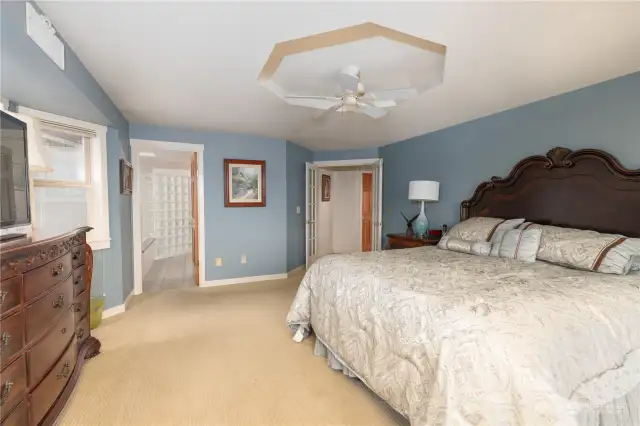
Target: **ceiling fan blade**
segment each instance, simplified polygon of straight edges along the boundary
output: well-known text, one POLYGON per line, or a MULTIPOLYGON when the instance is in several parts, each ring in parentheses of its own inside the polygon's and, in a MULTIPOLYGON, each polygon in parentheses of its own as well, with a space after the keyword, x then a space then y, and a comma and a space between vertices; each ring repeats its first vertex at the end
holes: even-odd
POLYGON ((398 89, 377 91, 372 94, 374 98, 378 101, 388 100, 397 101, 406 100, 419 95, 418 91, 413 88, 407 88, 403 89, 398 89))
POLYGON ((284 96, 286 102, 292 105, 321 109, 326 110, 331 108, 342 103, 342 99, 335 97, 307 96, 284 96))
POLYGON ((367 101, 367 103, 376 107, 380 108, 384 108, 397 106, 397 103, 393 100, 373 100, 371 101, 367 101))
POLYGON ((367 103, 361 102, 357 102, 358 109, 357 111, 365 114, 375 119, 380 118, 386 115, 389 111, 377 107, 367 103))
POLYGON ((340 109, 342 106, 342 104, 338 104, 322 112, 316 116, 314 117, 314 121, 316 124, 320 124, 322 125, 326 124, 328 120, 332 114, 331 113, 336 111, 340 109))

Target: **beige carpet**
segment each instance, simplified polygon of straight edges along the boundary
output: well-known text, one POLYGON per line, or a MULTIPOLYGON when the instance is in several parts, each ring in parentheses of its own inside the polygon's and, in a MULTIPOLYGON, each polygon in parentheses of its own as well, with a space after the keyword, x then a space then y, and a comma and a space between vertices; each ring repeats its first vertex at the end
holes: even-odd
POLYGON ((285 318, 299 281, 294 279, 204 289, 194 288, 171 290, 139 296, 125 313, 107 320, 93 333, 102 343, 102 353, 87 363, 73 395, 60 419, 60 425, 89 426, 114 425, 158 426, 169 425, 201 426, 246 425, 301 426, 310 425, 409 425, 406 421, 382 402, 361 383, 329 368, 325 358, 313 356, 313 339, 295 345, 285 324, 285 318))

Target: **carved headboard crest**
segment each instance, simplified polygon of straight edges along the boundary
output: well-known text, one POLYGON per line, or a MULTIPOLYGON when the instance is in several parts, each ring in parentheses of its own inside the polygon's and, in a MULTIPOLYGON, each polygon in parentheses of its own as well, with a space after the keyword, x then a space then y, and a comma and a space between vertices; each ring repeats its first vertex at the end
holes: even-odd
POLYGON ((532 156, 520 161, 506 178, 493 177, 491 181, 480 184, 471 198, 461 204, 461 220, 476 216, 489 216, 509 218, 521 217, 533 222, 622 234, 632 237, 640 237, 640 170, 630 170, 623 167, 615 157, 601 150, 589 149, 574 151, 561 147, 550 150, 545 156, 532 156))

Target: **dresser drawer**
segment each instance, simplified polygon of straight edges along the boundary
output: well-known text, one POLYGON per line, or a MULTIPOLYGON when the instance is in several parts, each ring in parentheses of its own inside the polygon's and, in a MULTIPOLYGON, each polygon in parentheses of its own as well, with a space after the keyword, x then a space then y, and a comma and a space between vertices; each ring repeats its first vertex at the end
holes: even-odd
POLYGON ((31 422, 34 426, 39 423, 58 397, 62 391, 74 369, 77 354, 77 350, 75 340, 72 340, 69 346, 60 359, 37 387, 31 394, 31 422))
POLYGON ((85 247, 82 245, 71 248, 71 253, 72 267, 75 268, 80 267, 78 266, 84 265, 85 261, 85 247))
POLYGON ((18 275, 14 277, 0 282, 0 316, 4 313, 18 306, 21 302, 22 286, 22 275, 18 275))
POLYGON ((76 296, 86 289, 86 267, 83 265, 73 270, 74 295, 76 296))
POLYGON ((79 348, 90 335, 90 328, 89 315, 85 315, 84 318, 80 319, 77 323, 76 328, 76 334, 77 344, 79 348))
POLYGON ((26 331, 27 343, 37 338, 51 326, 61 314, 69 309, 73 302, 73 285, 72 278, 70 275, 67 280, 55 286, 50 292, 40 299, 26 308, 26 331))
POLYGON ((18 312, 4 319, 0 323, 0 365, 4 366, 7 361, 14 355, 22 349, 23 345, 24 318, 22 312, 18 312))
POLYGON ((80 294, 75 298, 74 305, 74 311, 76 315, 76 320, 80 319, 87 315, 89 310, 89 301, 88 292, 86 291, 80 294))
MULTIPOLYGON (((0 423, 1 426, 28 426, 28 412, 27 405, 26 401, 22 401, 14 410, 10 412, 6 418, 0 423)), ((2 415, 5 416, 5 411, 2 411, 2 415)))
POLYGON ((26 393, 27 385, 25 360, 22 356, 16 360, 5 368, 0 374, 0 393, 1 397, 0 401, 0 405, 2 413, 6 413, 18 403, 22 400, 26 393))
POLYGON ((52 330, 30 350, 27 355, 29 363, 29 385, 34 386, 57 360, 73 336, 75 329, 74 315, 71 309, 68 309, 67 313, 52 330))
POLYGON ((55 260, 39 268, 23 274, 25 299, 27 302, 50 288, 64 279, 70 276, 72 269, 71 253, 68 253, 55 260))

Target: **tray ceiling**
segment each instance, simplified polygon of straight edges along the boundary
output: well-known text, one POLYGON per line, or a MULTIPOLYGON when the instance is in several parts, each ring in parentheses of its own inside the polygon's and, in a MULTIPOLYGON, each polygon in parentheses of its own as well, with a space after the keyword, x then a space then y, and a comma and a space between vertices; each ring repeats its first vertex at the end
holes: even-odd
MULTIPOLYGON (((573 90, 640 70, 640 3, 631 2, 427 3, 366 2, 334 3, 306 2, 253 3, 189 2, 105 2, 43 1, 37 2, 75 52, 130 122, 251 134, 287 139, 316 150, 373 147, 395 142, 573 90), (377 121, 361 114, 337 114, 319 124, 313 118, 316 112, 287 104, 260 85, 257 78, 277 43, 356 25, 371 22, 447 46, 444 82, 394 109, 377 121)), ((378 85, 395 85, 401 77, 396 68, 398 49, 360 47, 357 52, 363 75, 378 85)), ((326 58, 310 55, 296 62, 286 78, 295 85, 318 84, 325 88, 329 62, 338 60, 338 54, 326 58)))

